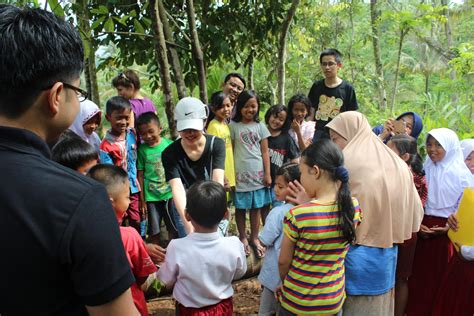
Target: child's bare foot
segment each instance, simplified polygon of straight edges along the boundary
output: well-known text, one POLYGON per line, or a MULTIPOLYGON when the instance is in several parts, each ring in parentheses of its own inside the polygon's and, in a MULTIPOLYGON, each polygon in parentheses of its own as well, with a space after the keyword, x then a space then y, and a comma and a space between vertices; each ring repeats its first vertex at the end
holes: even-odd
POLYGON ((243 237, 245 238, 239 238, 242 243, 244 246, 244 251, 247 257, 248 256, 250 255, 250 248, 247 238, 243 237))
POLYGON ((253 241, 252 242, 250 245, 253 249, 256 257, 260 259, 264 257, 265 256, 265 252, 266 248, 262 245, 258 239, 253 241))

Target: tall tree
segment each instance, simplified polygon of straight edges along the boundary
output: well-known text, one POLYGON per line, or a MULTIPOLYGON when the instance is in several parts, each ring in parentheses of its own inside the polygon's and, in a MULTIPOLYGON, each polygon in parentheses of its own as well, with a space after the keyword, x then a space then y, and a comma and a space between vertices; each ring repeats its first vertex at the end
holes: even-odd
POLYGON ((182 70, 180 61, 179 56, 174 43, 171 29, 163 2, 163 0, 157 0, 159 13, 161 22, 162 22, 164 35, 166 42, 170 44, 167 45, 169 56, 170 64, 172 68, 176 85, 178 97, 180 99, 186 96, 186 88, 182 70))
POLYGON ((380 109, 386 109, 387 104, 384 75, 383 71, 383 67, 381 58, 380 41, 380 33, 378 24, 378 20, 380 16, 380 10, 377 9, 377 0, 370 0, 370 14, 371 20, 372 38, 374 58, 376 72, 377 78, 377 87, 379 99, 378 105, 380 109))
POLYGON ((289 9, 286 17, 282 25, 282 29, 280 35, 279 42, 277 66, 278 72, 278 93, 278 104, 285 104, 285 74, 286 52, 286 40, 290 25, 295 15, 297 7, 300 1, 298 0, 293 0, 289 9))
POLYGON ((166 43, 163 28, 162 22, 160 18, 158 0, 151 0, 149 9, 152 22, 153 31, 156 38, 154 39, 155 45, 156 56, 158 60, 160 72, 160 75, 162 82, 163 93, 165 98, 165 110, 167 115, 169 128, 173 138, 177 137, 176 126, 173 111, 174 107, 172 99, 171 81, 169 65, 167 55, 166 43))
POLYGON ((206 71, 205 67, 203 54, 196 26, 195 13, 193 0, 186 0, 186 9, 191 36, 192 52, 193 58, 195 62, 198 76, 199 94, 201 101, 206 104, 208 100, 207 96, 206 77, 206 71))

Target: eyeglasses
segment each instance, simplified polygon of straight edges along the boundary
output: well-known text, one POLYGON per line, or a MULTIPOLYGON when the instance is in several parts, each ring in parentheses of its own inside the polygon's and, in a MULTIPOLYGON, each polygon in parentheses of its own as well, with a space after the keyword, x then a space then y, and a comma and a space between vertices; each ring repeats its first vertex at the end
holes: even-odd
POLYGON ((88 92, 78 87, 63 82, 63 86, 70 89, 75 91, 79 102, 81 102, 85 101, 88 97, 88 92))
MULTIPOLYGON (((64 82, 62 82, 64 87, 75 91, 76 94, 79 102, 81 102, 85 101, 88 97, 88 92, 80 88, 64 82)), ((52 88, 54 84, 43 89, 43 90, 47 90, 52 88)))
POLYGON ((336 65, 338 64, 335 62, 322 62, 319 64, 323 67, 327 67, 325 66, 332 67, 336 65))

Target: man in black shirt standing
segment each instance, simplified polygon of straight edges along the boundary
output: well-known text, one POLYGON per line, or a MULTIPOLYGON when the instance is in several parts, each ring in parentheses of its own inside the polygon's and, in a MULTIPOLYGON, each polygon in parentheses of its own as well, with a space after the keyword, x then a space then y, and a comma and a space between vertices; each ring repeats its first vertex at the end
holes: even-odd
POLYGON ((52 161, 47 143, 54 142, 64 130, 70 126, 79 110, 79 101, 86 98, 87 93, 79 88, 84 56, 81 38, 70 24, 48 12, 38 9, 22 9, 8 5, 0 5, 0 182, 0 234, 2 258, 0 262, 0 315, 138 315, 129 290, 134 280, 123 246, 114 213, 104 187, 96 182, 52 161))
POLYGON ((316 121, 316 127, 313 142, 321 138, 328 138, 329 136, 325 128, 326 124, 341 112, 358 110, 358 106, 355 91, 351 84, 344 80, 338 77, 338 72, 342 65, 342 55, 337 49, 326 49, 320 55, 320 65, 325 78, 314 83, 310 90, 308 97, 311 102, 313 107, 310 115, 311 119, 316 121))

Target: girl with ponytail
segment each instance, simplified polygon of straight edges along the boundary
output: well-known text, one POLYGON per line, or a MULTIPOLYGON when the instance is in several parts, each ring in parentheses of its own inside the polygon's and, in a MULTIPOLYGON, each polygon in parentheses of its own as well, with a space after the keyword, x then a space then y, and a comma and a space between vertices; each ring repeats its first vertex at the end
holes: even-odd
POLYGON ((291 209, 286 215, 284 221, 284 233, 279 260, 279 271, 283 284, 281 289, 280 302, 282 306, 281 315, 306 314, 336 314, 340 312, 345 299, 345 279, 344 260, 348 250, 348 245, 354 242, 356 237, 355 226, 360 222, 360 212, 358 201, 352 197, 349 187, 349 174, 344 165, 344 159, 341 150, 328 139, 321 139, 308 147, 303 151, 300 163, 301 179, 301 185, 312 200, 291 209))

